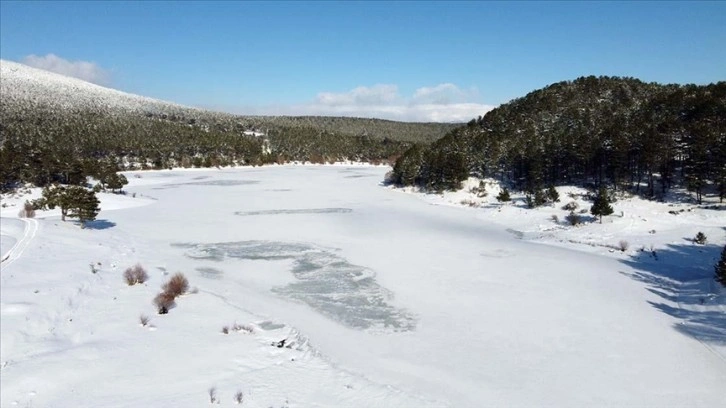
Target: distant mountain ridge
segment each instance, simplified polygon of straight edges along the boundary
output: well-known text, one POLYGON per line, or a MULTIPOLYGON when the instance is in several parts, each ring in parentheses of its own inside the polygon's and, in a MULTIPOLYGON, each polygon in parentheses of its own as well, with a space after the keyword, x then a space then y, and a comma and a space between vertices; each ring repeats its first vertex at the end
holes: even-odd
POLYGON ((109 169, 142 168, 203 167, 238 165, 257 165, 295 161, 325 163, 347 160, 379 163, 392 161, 414 143, 430 143, 455 128, 455 124, 427 123, 409 123, 366 118, 290 116, 242 116, 199 109, 122 92, 3 59, 0 63, 0 189, 9 189, 21 182, 31 182, 40 186, 55 182, 78 183, 87 175, 98 174, 100 165, 107 174, 109 169))
POLYGON ((280 127, 313 127, 330 132, 341 132, 349 135, 388 138, 394 140, 421 142, 432 142, 460 124, 454 123, 415 123, 366 118, 311 116, 246 116, 206 110, 132 94, 94 84, 78 79, 31 67, 12 61, 0 60, 0 99, 5 113, 20 114, 24 110, 80 111, 113 116, 124 115, 141 115, 175 121, 193 123, 203 122, 208 125, 221 124, 227 127, 231 124, 237 127, 243 127, 247 130, 280 127))

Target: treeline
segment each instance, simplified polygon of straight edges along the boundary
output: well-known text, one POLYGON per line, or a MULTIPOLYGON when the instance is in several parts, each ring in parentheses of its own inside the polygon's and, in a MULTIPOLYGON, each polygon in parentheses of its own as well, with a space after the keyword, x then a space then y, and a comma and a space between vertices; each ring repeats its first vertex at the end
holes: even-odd
POLYGON ((565 184, 589 184, 627 190, 649 197, 659 197, 675 186, 683 186, 694 192, 699 203, 705 191, 713 191, 723 199, 726 195, 726 81, 704 86, 688 85, 663 85, 627 78, 590 76, 554 84, 503 105, 453 131, 429 146, 413 146, 395 164, 392 181, 402 185, 417 185, 430 190, 456 189, 467 176, 493 177, 521 191, 534 192, 550 185, 565 184))
POLYGON ((142 168, 207 167, 234 165, 257 165, 295 161, 307 161, 321 163, 348 160, 376 162, 392 162, 412 144, 404 139, 422 141, 443 135, 452 125, 426 124, 409 124, 385 121, 336 118, 290 118, 250 119, 241 117, 234 120, 222 115, 225 119, 213 123, 214 114, 196 119, 180 113, 169 114, 149 113, 141 115, 114 113, 89 109, 62 109, 37 104, 24 107, 3 103, 0 117, 0 189, 7 190, 22 182, 32 182, 41 187, 53 182, 74 183, 88 175, 98 175, 97 162, 111 163, 120 170, 139 163, 142 168), (369 123, 390 125, 371 129, 391 136, 368 135, 369 123), (336 125, 352 131, 365 128, 360 134, 350 134, 335 129, 336 125))
POLYGON ((119 170, 127 169, 133 164, 140 163, 142 168, 161 169, 175 167, 211 167, 233 165, 260 165, 273 162, 306 161, 321 163, 343 160, 356 160, 378 162, 392 161, 411 145, 405 142, 362 136, 353 136, 311 127, 290 128, 281 126, 266 130, 269 134, 260 137, 245 135, 245 129, 223 129, 213 126, 209 128, 192 124, 151 118, 138 118, 122 116, 109 116, 88 112, 79 112, 69 115, 37 110, 15 118, 4 117, 0 125, 2 144, 0 151, 0 187, 9 189, 21 182, 31 182, 41 187, 56 182, 76 185, 87 176, 98 177, 109 165, 119 170))

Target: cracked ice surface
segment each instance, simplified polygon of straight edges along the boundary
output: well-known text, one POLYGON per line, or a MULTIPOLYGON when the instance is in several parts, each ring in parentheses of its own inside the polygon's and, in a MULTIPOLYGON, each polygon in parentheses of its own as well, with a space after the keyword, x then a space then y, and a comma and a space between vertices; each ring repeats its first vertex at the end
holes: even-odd
POLYGON ((297 280, 285 286, 273 288, 273 292, 294 300, 303 302, 324 315, 349 327, 366 330, 407 331, 415 328, 415 318, 407 312, 391 304, 393 297, 392 293, 378 284, 375 279, 375 272, 365 267, 349 263, 346 259, 336 254, 332 250, 303 243, 291 243, 271 241, 241 241, 235 242, 204 244, 185 243, 172 245, 186 250, 185 255, 194 259, 209 261, 222 261, 226 258, 254 260, 293 260, 292 273, 297 280))

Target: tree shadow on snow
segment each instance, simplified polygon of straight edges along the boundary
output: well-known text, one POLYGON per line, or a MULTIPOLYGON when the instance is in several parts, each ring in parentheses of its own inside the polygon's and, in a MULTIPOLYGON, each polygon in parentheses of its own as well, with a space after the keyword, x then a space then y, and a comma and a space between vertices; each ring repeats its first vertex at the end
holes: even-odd
POLYGON ((101 230, 111 228, 116 226, 117 224, 113 222, 103 219, 101 220, 87 221, 85 224, 84 228, 88 229, 101 230))
POLYGON ((704 342, 726 345, 726 314, 722 311, 726 304, 726 290, 714 280, 714 266, 720 256, 722 247, 710 244, 698 245, 689 242, 681 244, 668 244, 666 248, 657 249, 653 252, 645 248, 630 258, 620 261, 634 270, 620 273, 646 284, 649 292, 658 296, 662 301, 647 301, 655 309, 682 320, 673 326, 678 331, 704 342))

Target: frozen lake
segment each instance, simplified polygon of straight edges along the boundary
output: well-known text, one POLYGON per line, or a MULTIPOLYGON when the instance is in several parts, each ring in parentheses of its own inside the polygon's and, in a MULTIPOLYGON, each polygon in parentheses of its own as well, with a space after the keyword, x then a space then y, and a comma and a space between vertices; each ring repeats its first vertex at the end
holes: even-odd
MULTIPOLYGON (((133 320, 139 309, 151 311, 150 300, 167 274, 182 271, 199 293, 180 300, 168 316, 154 317, 153 342, 142 337, 119 338, 111 333, 126 327, 108 326, 108 341, 116 346, 104 348, 95 343, 92 354, 107 359, 121 358, 119 352, 135 342, 143 342, 154 362, 134 362, 136 369, 147 369, 178 383, 181 395, 189 388, 202 399, 167 398, 168 406, 197 406, 202 403, 205 384, 232 384, 239 380, 257 395, 251 406, 268 406, 289 397, 291 406, 717 406, 726 379, 726 365, 699 342, 674 329, 676 319, 653 308, 647 301, 658 298, 645 290, 645 284, 627 276, 631 267, 615 259, 562 247, 527 242, 501 226, 490 224, 477 217, 477 210, 433 205, 420 198, 380 186, 386 167, 349 166, 271 166, 262 168, 144 172, 126 174, 132 184, 126 189, 137 198, 121 197, 100 214, 107 228, 82 232, 50 223, 40 230, 52 244, 46 259, 20 259, 13 267, 40 271, 44 263, 74 259, 73 270, 84 269, 89 287, 98 287, 104 297, 96 301, 110 310, 106 302, 131 309, 124 319, 133 320), (289 335, 298 350, 311 350, 316 360, 270 354, 269 340, 259 337, 262 349, 249 348, 254 336, 240 337, 249 343, 231 344, 220 339, 219 328, 233 322, 258 324, 261 336, 289 335), (140 261, 153 276, 146 288, 134 289, 121 286, 120 270, 140 261), (193 343, 183 369, 158 350, 180 350, 193 343), (102 263, 100 277, 89 277, 88 260, 102 263), (74 243, 69 253, 60 248, 53 252, 52 241, 67 240, 74 243), (118 277, 97 284, 105 272, 118 277), (291 380, 277 383, 278 375, 291 380)), ((4 327, 5 356, 17 360, 34 354, 21 335, 4 327)), ((58 300, 77 313, 87 309, 78 307, 77 293, 94 293, 80 284, 68 286, 71 294, 58 300)), ((3 371, 3 384, 17 392, 23 383, 10 370, 3 371)), ((70 343, 85 344, 83 341, 119 319, 94 317, 101 327, 70 343)), ((12 300, 17 292, 3 286, 4 303, 21 304, 12 300)), ((74 367, 73 359, 53 362, 60 371, 74 367)), ((111 370, 97 367, 94 376, 108 376, 111 370)), ((108 396, 103 386, 86 391, 108 396)), ((125 379, 123 363, 112 366, 125 379)))

